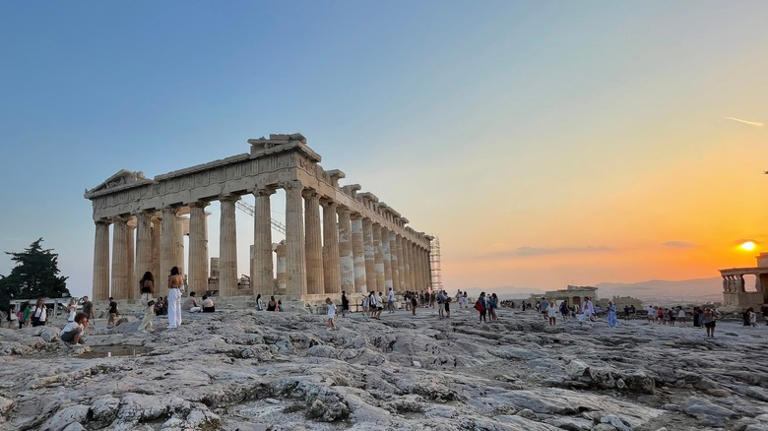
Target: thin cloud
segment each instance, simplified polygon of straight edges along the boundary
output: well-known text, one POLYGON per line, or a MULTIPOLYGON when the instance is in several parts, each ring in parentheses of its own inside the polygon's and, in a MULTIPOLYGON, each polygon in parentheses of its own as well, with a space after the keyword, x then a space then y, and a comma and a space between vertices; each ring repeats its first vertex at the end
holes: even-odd
POLYGON ((610 247, 600 246, 574 247, 562 247, 558 248, 544 247, 535 247, 526 246, 508 250, 504 250, 485 255, 485 257, 499 257, 522 256, 522 257, 564 254, 581 253, 608 252, 614 249, 610 247))
POLYGON ((759 122, 746 120, 734 117, 724 117, 725 119, 756 127, 763 127, 765 123, 759 122))
POLYGON ((697 245, 693 243, 685 241, 668 241, 663 243, 664 246, 672 248, 684 249, 697 247, 697 245))

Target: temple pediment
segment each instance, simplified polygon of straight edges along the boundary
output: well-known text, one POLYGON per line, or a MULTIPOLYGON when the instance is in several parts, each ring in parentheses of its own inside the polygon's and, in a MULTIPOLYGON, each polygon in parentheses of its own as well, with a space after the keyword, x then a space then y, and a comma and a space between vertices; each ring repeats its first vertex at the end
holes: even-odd
POLYGON ((123 169, 121 169, 96 187, 85 191, 85 197, 88 198, 105 191, 121 189, 135 185, 141 185, 151 183, 153 180, 148 179, 139 171, 130 171, 123 169))

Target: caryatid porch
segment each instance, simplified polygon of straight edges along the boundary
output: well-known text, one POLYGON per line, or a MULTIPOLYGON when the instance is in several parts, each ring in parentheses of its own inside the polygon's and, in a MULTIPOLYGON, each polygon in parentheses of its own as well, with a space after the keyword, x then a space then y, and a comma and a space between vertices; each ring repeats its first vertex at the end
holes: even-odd
POLYGON ((723 281, 723 289, 724 305, 743 308, 744 307, 759 307, 763 304, 768 303, 768 253, 762 253, 757 258, 757 266, 749 268, 733 268, 720 270, 723 281), (755 278, 754 290, 748 292, 744 276, 746 275, 753 275, 755 278))
POLYGON ((95 228, 93 298, 99 301, 113 295, 117 300, 138 298, 138 281, 146 270, 155 274, 156 296, 167 295, 167 277, 173 265, 179 267, 188 280, 189 290, 204 292, 208 285, 208 258, 206 205, 218 199, 221 209, 220 226, 219 295, 227 296, 237 295, 237 270, 235 209, 237 200, 247 193, 255 197, 253 247, 251 255, 251 289, 265 296, 276 294, 275 285, 285 288, 284 300, 318 301, 342 291, 363 293, 373 290, 385 292, 390 286, 399 291, 428 289, 430 285, 429 254, 430 237, 407 226, 408 220, 370 193, 359 193, 360 185, 339 186, 344 173, 338 170, 325 171, 319 164, 321 157, 306 145, 306 140, 300 133, 249 140, 251 152, 149 178, 138 172, 120 171, 98 186, 84 193, 92 202, 95 228), (271 196, 278 188, 285 191, 285 242, 280 246, 273 246, 271 231, 271 196), (183 235, 189 233, 189 267, 185 272, 183 235), (272 253, 278 251, 278 280, 276 284, 272 253), (113 226, 111 272, 109 224, 113 226))

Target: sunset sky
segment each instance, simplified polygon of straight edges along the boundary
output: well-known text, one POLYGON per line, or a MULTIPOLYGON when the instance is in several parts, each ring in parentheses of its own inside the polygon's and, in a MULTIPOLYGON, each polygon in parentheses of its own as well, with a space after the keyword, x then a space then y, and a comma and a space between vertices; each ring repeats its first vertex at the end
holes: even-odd
MULTIPOLYGON (((343 169, 348 183, 358 183, 407 217, 415 229, 439 235, 442 245, 444 281, 447 288, 512 286, 532 290, 560 288, 567 284, 717 277, 719 268, 754 265, 754 255, 768 247, 768 150, 768 2, 522 2, 374 1, 282 2, 48 2, 0 1, 0 95, 0 250, 19 250, 40 236, 60 254, 61 268, 74 294, 90 293, 93 244, 91 205, 81 195, 123 167, 150 176, 248 151, 247 139, 273 133, 301 132, 329 169, 343 169), (758 249, 747 253, 736 246, 744 239, 756 240, 758 249)), ((248 244, 252 241, 252 220, 238 212, 239 273, 247 273, 248 244)), ((211 205, 209 229, 210 255, 218 255, 218 205, 211 205)), ((276 196, 273 216, 284 217, 281 196, 276 196)), ((0 256, 0 275, 10 272, 11 260, 0 256)))

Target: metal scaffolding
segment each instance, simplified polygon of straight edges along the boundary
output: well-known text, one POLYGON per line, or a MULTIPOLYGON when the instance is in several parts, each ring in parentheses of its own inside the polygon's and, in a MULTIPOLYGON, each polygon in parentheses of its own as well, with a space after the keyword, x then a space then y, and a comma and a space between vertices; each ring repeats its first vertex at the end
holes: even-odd
POLYGON ((441 257, 439 236, 435 235, 434 236, 430 243, 430 249, 429 258, 430 262, 431 284, 432 290, 443 290, 443 286, 441 274, 441 257))

